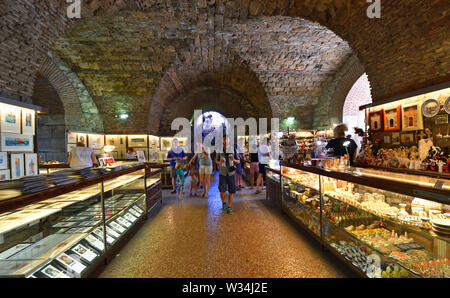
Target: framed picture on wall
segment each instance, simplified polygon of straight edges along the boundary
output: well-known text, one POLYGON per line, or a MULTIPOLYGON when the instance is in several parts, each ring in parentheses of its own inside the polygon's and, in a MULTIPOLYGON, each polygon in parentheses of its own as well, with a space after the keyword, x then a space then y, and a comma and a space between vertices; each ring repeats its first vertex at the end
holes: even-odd
POLYGON ((172 146, 172 142, 173 138, 171 137, 161 137, 161 150, 164 151, 168 151, 170 150, 172 146))
POLYGON ((449 115, 447 114, 443 114, 445 115, 440 115, 436 116, 435 123, 437 125, 444 124, 448 124, 448 119, 449 115))
POLYGON ((103 135, 95 134, 88 134, 88 147, 95 149, 102 149, 104 145, 104 137, 103 135))
POLYGON ((392 133, 392 138, 391 138, 393 146, 394 145, 399 145, 400 143, 400 134, 399 132, 396 132, 392 133))
POLYGON ((0 152, 0 170, 3 170, 8 169, 8 156, 7 152, 0 152))
POLYGON ((381 110, 369 112, 369 122, 370 130, 375 132, 378 131, 383 131, 384 128, 383 123, 384 117, 383 113, 383 109, 381 109, 381 110))
POLYGON ((21 116, 21 109, 18 107, 13 106, 4 104, 1 104, 0 107, 1 120, 0 121, 0 131, 6 133, 15 133, 20 134, 21 130, 21 120, 20 122, 21 116))
POLYGON ((412 104, 404 105, 402 108, 402 127, 404 131, 421 130, 423 129, 423 120, 421 110, 421 104, 419 103, 414 103, 412 104))
POLYGON ((384 138, 384 143, 387 144, 391 144, 391 136, 389 135, 385 135, 384 138))
POLYGON ((76 142, 79 142, 85 145, 86 147, 87 145, 87 134, 79 133, 77 133, 77 134, 76 138, 77 136, 76 142))
POLYGON ((67 134, 67 143, 70 144, 76 144, 77 142, 77 133, 71 132, 68 131, 67 134))
POLYGON ((398 107, 390 109, 385 109, 384 112, 384 130, 387 131, 397 131, 401 130, 401 106, 398 106, 398 107))
POLYGON ((147 139, 147 135, 129 135, 128 138, 128 146, 129 148, 140 147, 147 147, 148 145, 147 139))
POLYGON ((22 154, 11 154, 11 177, 12 179, 16 179, 24 176, 24 155, 22 154))
POLYGON ((3 181, 10 180, 10 171, 8 170, 0 170, 0 181, 3 181))
POLYGON ((73 149, 74 148, 76 147, 76 144, 67 144, 67 152, 70 153, 73 149))
POLYGON ((36 153, 33 153, 29 154, 25 154, 25 175, 27 176, 38 175, 38 160, 37 155, 36 153))
POLYGON ((33 143, 33 136, 22 135, 6 133, 2 133, 0 134, 1 142, 1 146, 0 150, 3 151, 9 151, 32 152, 34 148, 33 143))
POLYGON ((35 133, 35 111, 33 110, 26 109, 22 109, 22 134, 27 135, 34 135, 35 133))
POLYGON ((401 139, 400 140, 402 145, 408 145, 415 144, 415 134, 413 133, 402 133, 400 136, 401 139))
POLYGON ((149 135, 149 148, 153 148, 153 150, 157 149, 158 147, 158 150, 160 145, 159 138, 158 136, 157 136, 149 135))

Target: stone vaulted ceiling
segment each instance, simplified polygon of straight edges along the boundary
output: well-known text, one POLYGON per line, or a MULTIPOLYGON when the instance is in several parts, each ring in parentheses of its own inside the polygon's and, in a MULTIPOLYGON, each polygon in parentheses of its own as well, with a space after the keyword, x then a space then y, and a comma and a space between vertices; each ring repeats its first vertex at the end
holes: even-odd
MULTIPOLYGON (((352 52, 349 45, 330 31, 316 23, 297 18, 283 17, 259 17, 232 21, 230 11, 224 6, 209 5, 205 9, 205 14, 199 14, 198 7, 192 5, 183 7, 183 14, 178 14, 169 9, 154 9, 144 12, 130 11, 91 18, 76 25, 55 43, 53 50, 69 64, 90 91, 104 120, 105 131, 118 132, 124 130, 135 131, 136 127, 145 128, 154 133, 160 132, 161 115, 175 114, 180 105, 171 104, 185 93, 200 87, 228 89, 241 96, 232 103, 240 107, 238 113, 228 116, 281 117, 299 114, 302 109, 313 109, 317 103, 322 89, 352 52), (120 121, 117 117, 122 111, 130 113, 130 122, 120 121)), ((309 127, 312 123, 312 113, 306 113, 301 121, 309 127)), ((215 101, 213 95, 209 98, 203 97, 204 102, 215 101)), ((172 121, 164 117, 164 126, 172 121)))

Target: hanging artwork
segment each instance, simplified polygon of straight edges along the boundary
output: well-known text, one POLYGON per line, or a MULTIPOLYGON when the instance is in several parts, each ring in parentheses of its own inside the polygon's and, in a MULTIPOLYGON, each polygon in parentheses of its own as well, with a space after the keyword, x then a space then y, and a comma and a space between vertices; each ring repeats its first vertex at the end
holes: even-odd
POLYGON ((76 144, 77 142, 77 133, 71 132, 67 132, 67 143, 70 144, 76 144))
POLYGON ((3 181, 10 180, 10 171, 8 170, 0 170, 0 181, 3 181))
POLYGON ((396 132, 392 133, 392 144, 395 145, 399 145, 400 143, 400 133, 396 132))
POLYGON ((385 109, 384 112, 384 130, 387 131, 397 131, 401 130, 401 106, 398 106, 398 107, 390 109, 385 109))
POLYGON ((450 113, 450 97, 448 97, 445 102, 444 105, 444 109, 449 115, 450 113))
POLYGON ((84 144, 86 147, 87 145, 87 134, 79 133, 77 133, 77 140, 76 142, 84 144))
POLYGON ((414 133, 405 133, 401 134, 401 144, 404 145, 408 145, 415 144, 415 138, 414 133))
POLYGON ((428 118, 436 116, 439 113, 440 109, 440 103, 435 99, 429 99, 422 104, 422 115, 428 118))
POLYGON ((104 137, 103 135, 93 134, 88 134, 88 147, 95 149, 102 149, 104 145, 104 137))
POLYGON ((17 107, 9 105, 3 104, 1 104, 0 107, 1 115, 0 128, 1 132, 14 133, 20 134, 20 125, 21 109, 17 107))
POLYGON ((75 148, 78 146, 75 144, 67 144, 67 151, 68 153, 72 152, 73 148, 75 148))
POLYGON ((1 146, 0 150, 3 151, 8 151, 33 152, 34 145, 33 144, 33 136, 4 133, 1 133, 0 137, 1 139, 1 146))
POLYGON ((0 152, 0 170, 3 170, 8 168, 8 156, 7 152, 0 152))
POLYGON ((11 175, 12 179, 16 179, 24 176, 24 155, 22 154, 11 154, 11 175))
POLYGON ((369 122, 370 130, 375 132, 376 131, 383 131, 383 110, 377 110, 379 111, 375 111, 369 112, 369 122))
POLYGON ((34 175, 38 175, 38 161, 36 152, 31 154, 25 154, 25 175, 28 176, 34 175))
POLYGON ((27 135, 34 135, 35 133, 35 111, 33 110, 26 109, 22 109, 22 134, 27 135))
POLYGON ((172 146, 172 142, 173 138, 171 137, 161 137, 161 150, 164 151, 168 151, 170 150, 172 146))
POLYGON ((412 104, 404 105, 402 108, 402 127, 404 131, 421 130, 423 129, 423 120, 421 110, 421 104, 419 103, 414 103, 412 104))
POLYGON ((147 147, 147 135, 129 135, 128 138, 128 146, 129 148, 138 147, 147 147))

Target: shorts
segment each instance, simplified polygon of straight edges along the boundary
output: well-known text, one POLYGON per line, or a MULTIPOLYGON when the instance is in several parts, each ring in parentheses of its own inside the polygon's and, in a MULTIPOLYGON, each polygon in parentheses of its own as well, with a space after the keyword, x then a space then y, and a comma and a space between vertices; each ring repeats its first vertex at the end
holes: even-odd
POLYGON ((236 174, 242 175, 243 173, 242 165, 241 164, 237 164, 235 165, 236 169, 236 174))
POLYGON ((191 177, 190 183, 192 184, 196 184, 198 181, 198 179, 196 178, 191 177))
POLYGON ((251 162, 250 165, 250 173, 253 174, 258 171, 258 162, 251 162))
POLYGON ((266 168, 265 170, 266 164, 259 164, 259 171, 258 171, 261 175, 262 173, 264 177, 266 173, 266 168))
POLYGON ((177 178, 176 177, 176 171, 175 167, 172 167, 171 165, 170 170, 170 177, 173 179, 177 178))
POLYGON ((184 188, 184 181, 177 181, 176 186, 176 190, 179 191, 181 190, 181 192, 184 188))
POLYGON ((199 173, 202 174, 209 175, 211 174, 213 169, 212 166, 212 165, 210 166, 200 166, 199 173))
POLYGON ((229 176, 225 176, 219 175, 219 192, 224 193, 228 191, 228 193, 233 194, 236 192, 235 175, 229 176))

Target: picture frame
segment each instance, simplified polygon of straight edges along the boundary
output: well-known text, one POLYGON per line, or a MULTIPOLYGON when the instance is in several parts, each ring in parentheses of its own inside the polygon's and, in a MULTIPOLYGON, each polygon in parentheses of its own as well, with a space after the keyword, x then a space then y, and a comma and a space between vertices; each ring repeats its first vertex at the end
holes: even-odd
POLYGON ((33 136, 27 135, 14 134, 6 133, 1 133, 0 136, 0 150, 2 151, 21 152, 33 152, 34 147, 33 140, 34 140, 33 136))
POLYGON ((141 163, 146 162, 146 155, 144 151, 140 150, 138 151, 136 151, 137 159, 138 157, 138 162, 141 163))
POLYGON ((394 132, 393 134, 392 132, 392 136, 391 140, 393 145, 399 145, 400 143, 400 133, 398 132, 394 132))
POLYGON ((401 129, 401 106, 400 106, 393 108, 384 110, 384 131, 400 131, 401 129))
POLYGON ((149 148, 153 148, 153 150, 158 149, 160 148, 160 144, 159 137, 157 136, 149 135, 149 148))
POLYGON ((131 148, 137 147, 140 148, 144 147, 148 147, 147 135, 128 135, 128 147, 131 148))
POLYGON ((422 103, 421 111, 424 117, 430 118, 435 116, 439 113, 440 109, 440 104, 438 100, 434 99, 429 99, 422 103))
POLYGON ((11 174, 9 170, 0 170, 0 181, 6 181, 11 179, 11 175, 9 174, 11 174))
POLYGON ((5 133, 13 133, 20 134, 21 130, 21 108, 15 106, 4 104, 0 104, 0 132, 5 133))
POLYGON ((35 135, 35 112, 34 110, 26 109, 22 109, 22 134, 25 135, 35 135))
POLYGON ((16 179, 20 178, 24 176, 24 154, 11 154, 11 177, 12 179, 16 179))
POLYGON ((30 154, 25 154, 25 175, 28 176, 32 176, 37 175, 39 174, 38 159, 37 154, 35 153, 28 153, 30 154))
POLYGON ((77 133, 72 132, 68 131, 67 134, 67 143, 70 144, 76 144, 77 142, 77 133))
POLYGON ((440 115, 436 116, 435 123, 437 125, 444 124, 448 124, 448 120, 449 116, 448 114, 442 114, 444 115, 440 115))
POLYGON ((104 146, 104 135, 96 134, 88 134, 88 147, 92 148, 93 149, 102 149, 104 146))
POLYGON ((415 134, 413 133, 402 133, 400 136, 400 141, 402 145, 408 145, 415 144, 415 134))
POLYGON ((7 152, 0 152, 0 170, 3 170, 8 169, 8 156, 7 152))
POLYGON ((385 135, 384 138, 384 143, 387 144, 391 144, 391 136, 389 135, 385 135))
POLYGON ((421 130, 424 128, 423 125, 423 119, 421 109, 421 105, 420 101, 415 103, 404 105, 402 107, 402 130, 405 131, 421 130))
POLYGON ((369 126, 371 131, 376 132, 383 131, 384 127, 383 120, 384 122, 384 113, 383 109, 379 110, 369 112, 369 117, 368 115, 369 122, 369 126))
POLYGON ((70 153, 73 149, 74 148, 78 147, 77 146, 76 144, 67 144, 67 152, 70 153))
POLYGON ((88 138, 87 139, 87 134, 81 133, 77 133, 77 138, 76 142, 78 143, 82 143, 86 146, 87 146, 87 142, 88 138))
POLYGON ((161 150, 164 151, 169 151, 172 147, 172 142, 173 138, 171 137, 161 137, 161 150))

